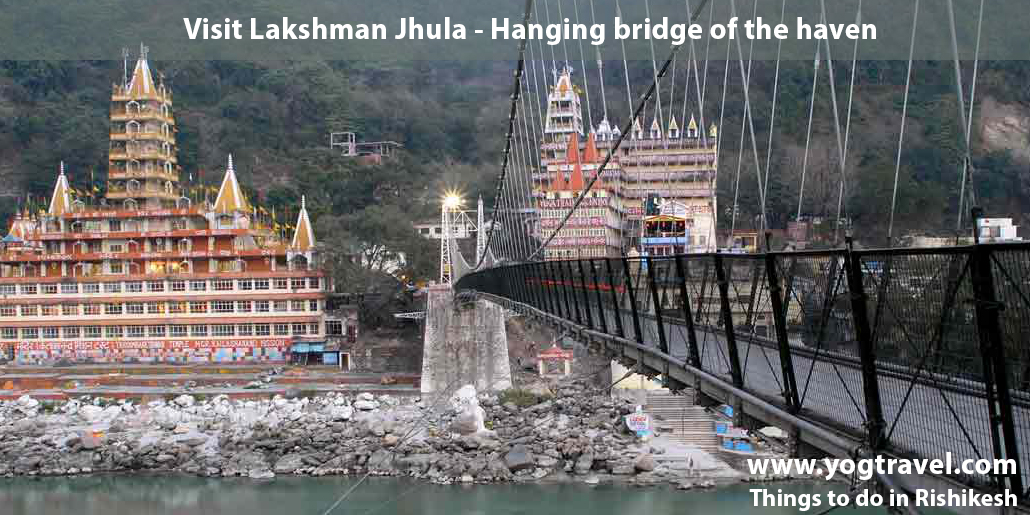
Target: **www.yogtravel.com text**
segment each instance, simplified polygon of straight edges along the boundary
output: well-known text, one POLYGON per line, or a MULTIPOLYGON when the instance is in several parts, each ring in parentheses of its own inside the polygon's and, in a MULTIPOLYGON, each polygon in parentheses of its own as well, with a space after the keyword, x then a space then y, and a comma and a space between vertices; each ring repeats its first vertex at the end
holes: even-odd
MULTIPOLYGON (((976 459, 954 460, 950 452, 942 459, 910 459, 878 457, 858 460, 830 458, 820 459, 787 459, 755 458, 746 460, 751 475, 768 476, 820 476, 828 480, 836 478, 851 478, 865 482, 875 476, 888 475, 930 474, 939 475, 1007 475, 1016 473, 1016 462, 1011 459, 976 459)), ((986 507, 1017 506, 1017 496, 1007 490, 1001 493, 985 493, 970 489, 917 489, 910 495, 892 490, 883 495, 866 490, 852 496, 830 492, 825 494, 814 493, 792 494, 757 488, 751 490, 755 507, 795 507, 802 511, 825 506, 891 506, 944 507, 986 507)))

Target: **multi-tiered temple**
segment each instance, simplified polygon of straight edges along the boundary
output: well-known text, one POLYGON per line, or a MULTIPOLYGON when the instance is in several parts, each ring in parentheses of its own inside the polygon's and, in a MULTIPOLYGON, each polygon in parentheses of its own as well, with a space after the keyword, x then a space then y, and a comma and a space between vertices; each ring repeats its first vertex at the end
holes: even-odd
POLYGON ((324 318, 327 282, 316 265, 318 247, 302 200, 292 238, 282 235, 260 209, 250 205, 238 182, 230 155, 216 200, 190 200, 180 180, 171 92, 163 83, 155 83, 145 53, 137 62, 130 79, 114 86, 111 100, 109 169, 106 195, 99 199, 77 198, 62 163, 47 211, 18 215, 0 246, 0 348, 23 364, 59 360, 107 362, 131 360, 173 362, 208 361, 280 361, 286 359, 293 344, 324 342, 326 333, 341 333, 341 322, 324 318))
MULTIPOLYGON (((688 252, 710 252, 716 248, 715 230, 717 150, 717 129, 714 124, 705 132, 699 129, 696 119, 691 115, 684 131, 673 113, 663 128, 657 115, 646 130, 638 118, 586 198, 545 250, 545 258, 552 259, 620 256, 634 249, 652 255, 688 252)), ((597 127, 590 127, 585 138, 580 96, 573 84, 571 70, 567 67, 557 74, 557 82, 548 92, 547 112, 540 152, 544 169, 534 173, 534 194, 537 199, 539 238, 544 239, 558 226, 586 183, 596 175, 604 158, 621 135, 620 129, 609 121, 606 112, 597 127)))

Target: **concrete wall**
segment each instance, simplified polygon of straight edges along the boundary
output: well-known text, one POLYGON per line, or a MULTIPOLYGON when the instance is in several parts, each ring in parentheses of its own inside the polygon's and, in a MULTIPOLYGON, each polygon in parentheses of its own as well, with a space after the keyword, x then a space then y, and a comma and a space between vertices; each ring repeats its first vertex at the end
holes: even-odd
POLYGON ((429 289, 426 315, 421 387, 422 393, 448 393, 466 384, 473 384, 478 391, 498 391, 510 388, 512 384, 508 353, 504 311, 500 306, 483 300, 461 305, 455 305, 451 288, 434 287, 429 289))

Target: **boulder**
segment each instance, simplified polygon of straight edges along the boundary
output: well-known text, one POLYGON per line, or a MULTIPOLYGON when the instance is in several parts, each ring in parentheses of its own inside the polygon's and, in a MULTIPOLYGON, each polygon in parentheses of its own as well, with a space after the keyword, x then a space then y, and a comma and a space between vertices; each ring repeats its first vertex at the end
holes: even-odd
POLYGON ((351 419, 355 410, 349 406, 337 405, 329 409, 328 415, 331 420, 338 421, 346 421, 351 419))
POLYGON ((588 451, 581 454, 575 461, 574 469, 577 474, 585 474, 591 470, 593 466, 595 456, 592 451, 588 451))
POLYGON ((177 405, 184 408, 193 406, 195 404, 195 400, 193 396, 184 394, 175 398, 173 402, 177 405))
POLYGON ((88 422, 94 422, 100 419, 103 412, 103 409, 97 406, 90 405, 86 405, 78 409, 78 415, 88 422))
POLYGON ((535 466, 534 457, 530 449, 523 445, 515 445, 504 457, 504 463, 508 469, 514 472, 525 469, 531 468, 535 466))
POLYGON ((369 400, 360 399, 355 401, 353 405, 354 409, 365 411, 369 411, 374 410, 376 406, 374 402, 369 400))
POLYGON ((304 455, 297 453, 285 455, 276 462, 273 468, 274 473, 279 474, 290 474, 294 472, 298 469, 304 467, 304 455))
POLYGON ((644 454, 637 459, 634 463, 634 470, 641 472, 649 472, 654 471, 657 466, 655 459, 649 454, 644 454))

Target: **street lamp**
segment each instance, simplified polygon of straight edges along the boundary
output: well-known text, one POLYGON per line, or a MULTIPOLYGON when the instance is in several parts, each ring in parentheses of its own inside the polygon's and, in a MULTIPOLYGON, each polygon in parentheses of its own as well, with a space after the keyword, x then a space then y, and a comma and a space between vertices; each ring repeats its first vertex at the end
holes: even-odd
POLYGON ((443 207, 446 209, 455 209, 461 205, 463 201, 459 194, 456 192, 452 191, 446 193, 443 199, 443 207))

